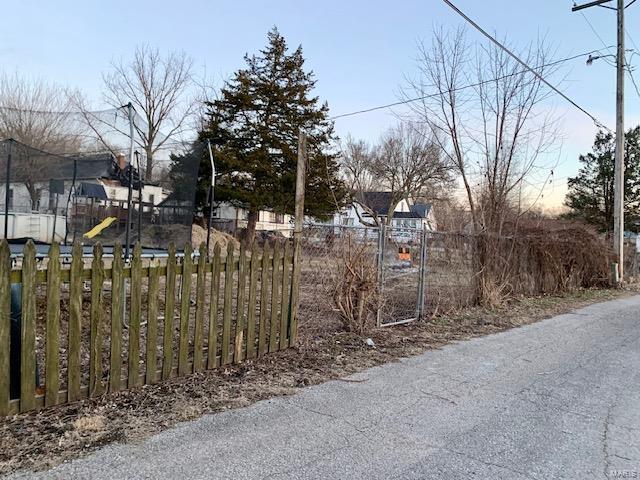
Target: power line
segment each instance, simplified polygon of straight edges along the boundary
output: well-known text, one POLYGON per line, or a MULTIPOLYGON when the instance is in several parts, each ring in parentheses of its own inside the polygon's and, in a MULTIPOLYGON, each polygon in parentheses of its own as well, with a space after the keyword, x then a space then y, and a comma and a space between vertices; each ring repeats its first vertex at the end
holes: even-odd
MULTIPOLYGON (((441 94, 429 94, 423 96, 402 100, 355 111, 337 115, 329 118, 329 120, 335 120, 341 118, 362 114, 411 103, 422 100, 439 96, 441 94)), ((525 73, 530 69, 526 69, 499 77, 479 82, 458 87, 451 89, 452 92, 456 92, 465 89, 477 87, 482 85, 525 73)), ((556 61, 534 67, 537 69, 545 68, 600 52, 605 49, 598 49, 587 52, 560 59, 556 61)), ((611 46, 607 47, 604 48, 611 48, 611 46)))
POLYGON ((123 108, 121 107, 117 108, 113 108, 101 110, 91 111, 70 110, 64 111, 52 111, 22 108, 0 105, 0 110, 12 111, 16 112, 36 114, 43 115, 75 115, 79 114, 83 115, 90 114, 96 115, 98 114, 118 112, 123 108))
POLYGON ((635 90, 639 98, 640 98, 640 89, 638 86, 634 77, 631 69, 629 68, 628 67, 627 71, 631 80, 635 90))
POLYGON ((611 52, 611 47, 607 47, 606 44, 598 32, 591 23, 585 14, 581 11, 580 12, 580 13, 583 18, 586 22, 592 31, 600 41, 602 45, 606 48, 611 52))
POLYGON ((603 128, 610 131, 612 131, 592 114, 578 104, 555 86, 548 81, 541 75, 523 61, 509 49, 497 40, 476 23, 449 0, 443 0, 447 5, 493 43, 504 51, 510 56, 524 67, 546 85, 577 109, 589 117, 599 128, 603 128))

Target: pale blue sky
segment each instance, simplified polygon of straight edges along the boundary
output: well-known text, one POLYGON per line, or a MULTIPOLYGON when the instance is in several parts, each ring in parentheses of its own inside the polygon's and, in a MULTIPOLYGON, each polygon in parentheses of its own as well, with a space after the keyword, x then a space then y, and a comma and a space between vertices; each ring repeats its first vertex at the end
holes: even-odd
MULTIPOLYGON (((39 2, 24 0, 4 3, 0 33, 0 68, 36 76, 83 89, 99 106, 101 75, 111 60, 130 56, 136 44, 146 42, 163 50, 184 50, 194 59, 197 72, 224 79, 243 64, 243 53, 256 51, 265 45, 267 31, 276 24, 291 46, 302 44, 308 64, 316 73, 320 98, 328 101, 333 115, 395 101, 404 75, 413 74, 416 42, 420 39, 429 40, 433 26, 456 27, 463 22, 440 0, 389 2, 375 1, 254 1, 154 0, 69 1, 39 2)), ((482 26, 520 46, 543 33, 556 48, 558 58, 600 48, 602 44, 579 13, 571 13, 571 0, 457 0, 457 5, 482 26)), ((566 93, 608 125, 613 127, 614 111, 615 70, 602 61, 588 68, 581 59, 564 65, 567 76, 562 88, 566 93)), ((591 121, 559 100, 554 101, 558 112, 564 115, 563 128, 565 138, 556 175, 557 183, 545 192, 548 201, 560 204, 566 177, 577 171, 577 153, 589 151, 595 129, 591 121)), ((396 121, 392 113, 383 111, 339 120, 336 125, 340 136, 352 135, 372 140, 396 121)), ((607 44, 615 43, 615 12, 598 7, 583 11, 607 44)), ((628 81, 626 109, 627 125, 640 122, 640 99, 628 81)), ((640 45, 640 2, 627 9, 627 32, 640 45)), ((470 40, 487 41, 474 31, 469 30, 470 40)), ((640 55, 633 58, 640 67, 640 55)), ((635 75, 640 83, 640 68, 635 75)), ((636 48, 630 41, 627 48, 636 48)))

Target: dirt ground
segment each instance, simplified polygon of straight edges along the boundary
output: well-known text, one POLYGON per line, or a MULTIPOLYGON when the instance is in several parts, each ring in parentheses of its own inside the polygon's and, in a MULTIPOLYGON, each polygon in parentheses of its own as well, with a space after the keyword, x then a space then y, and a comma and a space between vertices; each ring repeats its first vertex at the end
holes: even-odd
POLYGON ((227 409, 243 407, 260 400, 276 396, 293 394, 300 388, 343 377, 366 368, 420 353, 453 342, 500 331, 530 323, 589 304, 632 294, 631 290, 582 290, 562 297, 554 296, 523 298, 491 311, 478 308, 467 308, 454 315, 433 317, 429 320, 376 330, 371 335, 376 347, 369 347, 363 338, 351 334, 310 328, 301 332, 301 339, 297 347, 241 364, 176 379, 156 385, 151 385, 105 397, 0 419, 0 474, 26 469, 46 469, 68 460, 82 456, 102 445, 113 442, 136 442, 183 421, 227 409))

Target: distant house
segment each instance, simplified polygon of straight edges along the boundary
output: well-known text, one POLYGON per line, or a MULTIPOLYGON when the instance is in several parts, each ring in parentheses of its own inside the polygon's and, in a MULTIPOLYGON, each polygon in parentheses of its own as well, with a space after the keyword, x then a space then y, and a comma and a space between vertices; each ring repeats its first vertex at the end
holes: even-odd
MULTIPOLYGON (((357 227, 371 227, 377 222, 386 224, 389 213, 389 205, 391 201, 391 192, 379 191, 358 192, 355 200, 343 211, 335 214, 331 223, 336 226, 357 227)), ((417 203, 410 197, 400 201, 393 210, 391 226, 397 229, 425 229, 432 231, 437 228, 431 203, 417 203)))
MULTIPOLYGON (((53 240, 64 241, 68 228, 81 234, 89 230, 107 217, 116 217, 118 221, 114 227, 118 232, 126 221, 128 186, 128 167, 124 154, 116 157, 109 153, 74 157, 34 154, 30 147, 21 145, 14 146, 15 156, 9 182, 0 182, 0 200, 8 199, 8 206, 2 201, 1 210, 8 210, 8 238, 30 238, 48 243, 53 240)), ((142 212, 152 216, 170 192, 157 185, 143 184, 141 189, 137 172, 134 168, 133 207, 137 210, 139 206, 139 192, 142 192, 142 212)), ((0 227, 4 227, 4 214, 0 218, 0 227)))
MULTIPOLYGON (((212 226, 217 229, 231 233, 247 227, 249 211, 245 208, 231 204, 230 202, 221 202, 214 208, 212 226)), ((282 214, 267 210, 261 210, 258 216, 258 220, 256 224, 256 231, 273 232, 279 232, 285 236, 289 236, 293 227, 293 216, 289 214, 282 214)))

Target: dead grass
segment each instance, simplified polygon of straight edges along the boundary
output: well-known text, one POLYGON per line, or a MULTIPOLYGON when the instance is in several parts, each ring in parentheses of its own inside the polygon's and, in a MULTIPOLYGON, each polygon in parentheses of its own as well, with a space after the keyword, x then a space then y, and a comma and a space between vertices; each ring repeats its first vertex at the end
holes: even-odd
POLYGON ((310 328, 301 332, 301 341, 297 347, 242 364, 175 379, 159 384, 146 386, 114 395, 0 419, 0 474, 26 469, 47 469, 67 460, 82 456, 102 445, 113 442, 136 442, 176 424, 209 413, 246 406, 263 399, 295 393, 299 388, 320 383, 403 357, 415 355, 452 342, 497 332, 530 323, 589 304, 628 295, 629 291, 601 290, 583 290, 563 296, 548 296, 518 299, 496 309, 466 308, 455 314, 433 317, 428 321, 377 330, 371 334, 377 348, 368 347, 362 337, 352 334, 310 328))

